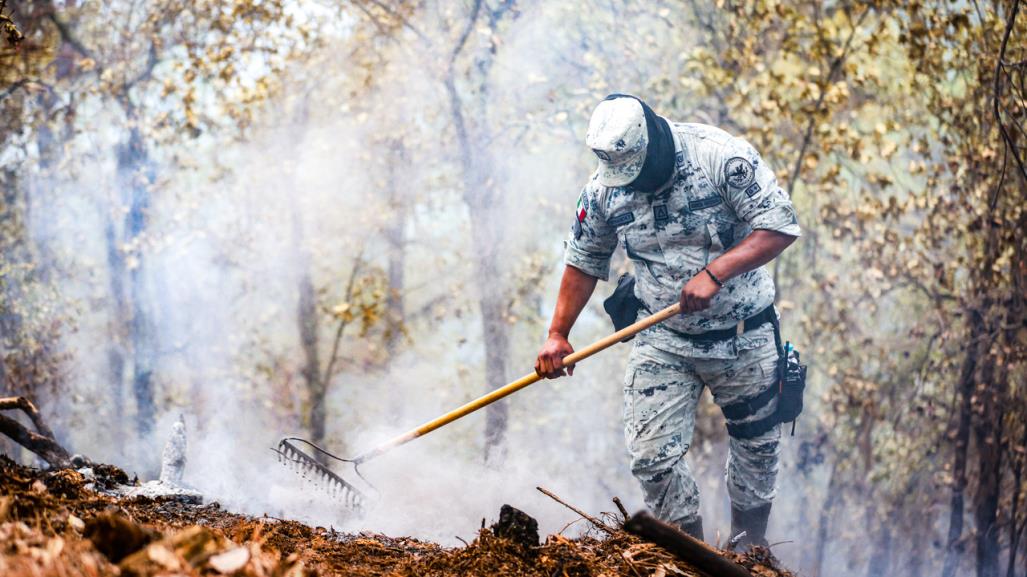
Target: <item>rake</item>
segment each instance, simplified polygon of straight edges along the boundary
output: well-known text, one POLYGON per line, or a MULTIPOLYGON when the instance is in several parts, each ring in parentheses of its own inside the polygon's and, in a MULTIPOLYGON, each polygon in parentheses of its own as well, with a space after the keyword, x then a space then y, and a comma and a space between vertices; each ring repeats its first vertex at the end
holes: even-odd
MULTIPOLYGON (((360 474, 359 466, 397 447, 433 431, 491 404, 542 379, 537 373, 533 372, 506 385, 387 441, 353 458, 339 457, 308 441, 297 437, 283 438, 275 450, 281 462, 332 496, 340 499, 346 507, 358 513, 364 512, 370 500, 358 485, 366 485, 367 489, 377 493, 369 482, 360 474), (347 480, 335 472, 325 463, 328 458, 352 466, 353 476, 347 480), (313 455, 300 448, 301 443, 313 451, 313 455), (359 484, 353 477, 361 479, 359 484)), ((679 304, 674 304, 565 357, 563 361, 565 366, 573 365, 680 313, 679 304)))

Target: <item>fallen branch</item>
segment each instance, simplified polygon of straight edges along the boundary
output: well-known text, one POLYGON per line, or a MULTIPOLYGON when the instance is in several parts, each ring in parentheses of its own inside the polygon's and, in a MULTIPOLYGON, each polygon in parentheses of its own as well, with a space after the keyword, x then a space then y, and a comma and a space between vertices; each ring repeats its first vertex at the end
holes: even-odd
POLYGON ((743 567, 726 558, 705 544, 695 539, 674 526, 660 521, 646 511, 640 511, 625 522, 625 530, 662 547, 696 568, 712 576, 721 577, 752 577, 751 573, 743 567))
POLYGON ((588 521, 596 527, 610 535, 614 535, 616 531, 607 525, 602 521, 569 504, 548 490, 542 487, 537 487, 538 490, 555 501, 566 507, 588 521))
POLYGON ((54 468, 68 468, 71 463, 71 456, 55 439, 53 431, 45 424, 39 411, 27 398, 21 397, 0 398, 0 410, 20 410, 28 416, 38 432, 33 432, 14 419, 0 415, 0 432, 17 442, 43 459, 54 468))
POLYGON ((612 500, 620 512, 624 521, 626 521, 630 516, 623 504, 619 498, 615 496, 612 500))

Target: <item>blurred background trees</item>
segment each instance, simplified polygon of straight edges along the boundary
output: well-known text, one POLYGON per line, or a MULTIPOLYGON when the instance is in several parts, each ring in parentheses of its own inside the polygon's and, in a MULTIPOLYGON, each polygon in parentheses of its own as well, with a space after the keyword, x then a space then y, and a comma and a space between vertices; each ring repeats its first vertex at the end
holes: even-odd
MULTIPOLYGON (((790 541, 776 551, 808 575, 1024 575, 1027 420, 1025 295, 1027 18, 1018 2, 608 2, 469 1, 453 2, 206 1, 197 3, 7 1, 0 44, 0 341, 2 394, 27 394, 46 409, 59 435, 78 451, 152 473, 162 433, 183 410, 200 431, 231 430, 235 444, 263 448, 279 434, 301 432, 343 453, 418 422, 529 370, 551 312, 574 201, 594 162, 581 143, 590 108, 609 92, 637 93, 671 120, 713 123, 752 141, 773 166, 798 207, 805 237, 773 265, 786 334, 811 360, 810 406, 790 439, 772 533, 790 541)), ((489 456, 490 468, 565 481, 580 504, 602 509, 614 493, 640 504, 622 452, 619 389, 625 349, 583 365, 574 379, 542 384, 422 442, 419 450, 457 468, 489 456)), ((706 401, 691 458, 702 475, 704 516, 717 528, 727 525, 721 472, 725 440, 720 414, 706 401)), ((598 295, 574 331, 577 344, 608 332, 598 295)))

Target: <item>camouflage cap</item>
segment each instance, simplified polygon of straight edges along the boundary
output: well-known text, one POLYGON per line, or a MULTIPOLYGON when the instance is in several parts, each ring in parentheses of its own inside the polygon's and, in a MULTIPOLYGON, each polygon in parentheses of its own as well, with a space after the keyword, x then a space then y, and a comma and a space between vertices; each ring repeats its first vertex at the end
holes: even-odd
POLYGON ((592 114, 585 142, 593 151, 599 159, 599 181, 603 186, 614 187, 625 186, 634 180, 639 174, 645 161, 648 137, 644 111, 640 103, 634 98, 624 97, 601 101, 592 114))

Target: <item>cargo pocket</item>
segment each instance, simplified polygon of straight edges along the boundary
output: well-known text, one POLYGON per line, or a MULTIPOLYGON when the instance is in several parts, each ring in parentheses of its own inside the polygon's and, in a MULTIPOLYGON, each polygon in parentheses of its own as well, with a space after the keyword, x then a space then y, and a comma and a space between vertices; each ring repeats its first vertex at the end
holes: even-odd
POLYGON ((623 391, 623 411, 622 415, 624 430, 624 435, 626 443, 630 447, 637 434, 635 420, 635 411, 637 392, 634 387, 635 379, 638 372, 638 368, 633 368, 626 374, 623 391))
POLYGON ((761 374, 764 380, 776 378, 778 374, 779 360, 777 354, 776 347, 773 356, 765 356, 758 364, 761 374))
POLYGON ((631 369, 624 377, 624 404, 623 408, 624 430, 625 437, 635 421, 635 412, 636 398, 638 392, 635 388, 635 378, 639 373, 639 369, 631 369))

